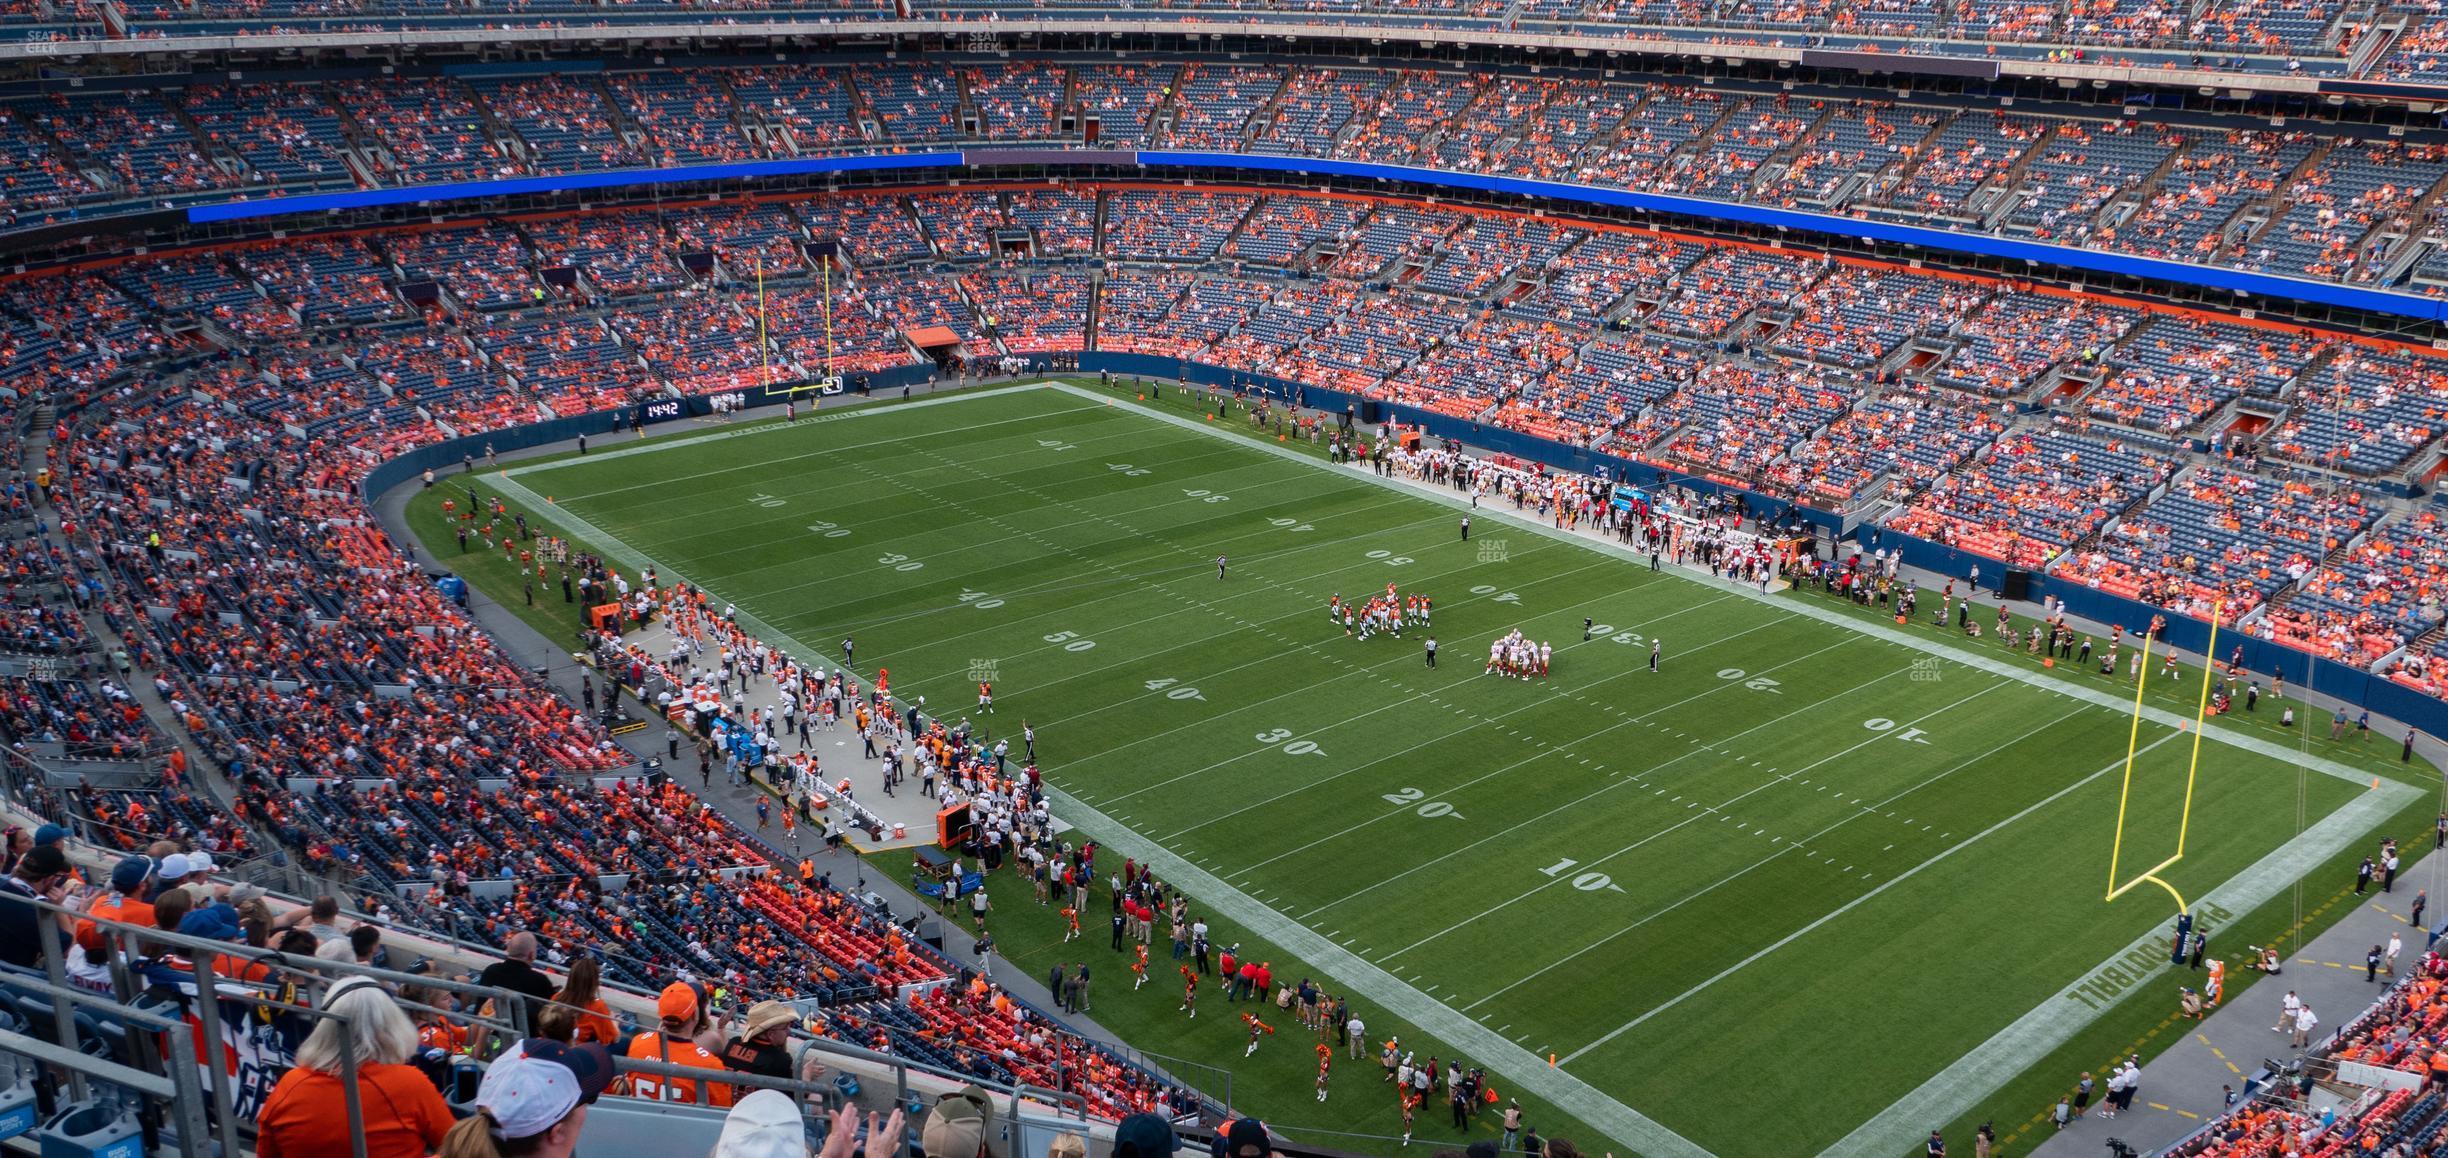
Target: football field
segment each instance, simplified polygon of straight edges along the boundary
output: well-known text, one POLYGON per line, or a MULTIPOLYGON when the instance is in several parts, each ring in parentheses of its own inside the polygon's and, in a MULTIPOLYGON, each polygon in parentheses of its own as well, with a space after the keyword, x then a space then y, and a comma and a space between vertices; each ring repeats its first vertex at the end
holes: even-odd
MULTIPOLYGON (((2116 992, 2120 958, 2161 946, 2180 893, 2211 923, 2249 910, 2404 806, 2419 790, 2213 727, 2205 743, 2164 707, 2135 720, 2130 682, 2072 685, 1961 634, 1853 618, 1832 604, 1663 570, 1500 509, 1476 511, 1465 542, 1453 492, 1430 493, 1086 388, 1030 386, 649 443, 512 470, 505 486, 600 546, 703 586, 769 639, 819 663, 855 635, 859 666, 950 722, 969 714, 979 677, 995 682, 997 736, 1031 722, 1057 816, 1188 890, 1198 904, 1279 945, 1370 1014, 1400 1020, 1606 1136, 1618 1153, 1896 1153, 2062 1042, 2116 992), (1328 597, 1364 598, 1388 585, 1435 598, 1434 628, 1357 642, 1327 620, 1328 597), (1530 681, 1481 674, 1490 640, 1514 628, 1554 644, 1553 675, 1530 681), (2185 854, 2112 904, 2103 900, 2121 816, 2120 885, 2185 854)), ((1308 1058, 1284 1049, 1272 1062, 1307 1074, 1308 1058)), ((1201 1031, 1238 1039, 1223 1016, 1201 1031)))

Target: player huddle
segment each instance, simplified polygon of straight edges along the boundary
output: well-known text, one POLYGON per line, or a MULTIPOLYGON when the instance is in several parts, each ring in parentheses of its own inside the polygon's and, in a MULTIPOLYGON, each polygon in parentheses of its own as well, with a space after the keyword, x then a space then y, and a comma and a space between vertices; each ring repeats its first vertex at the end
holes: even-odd
POLYGON ((1399 639, 1406 621, 1429 626, 1433 609, 1433 599, 1424 595, 1400 595, 1396 584, 1389 583, 1382 596, 1374 596, 1359 605, 1345 601, 1339 593, 1332 596, 1329 603, 1330 621, 1343 627, 1347 637, 1364 640, 1375 634, 1391 634, 1399 639))
POLYGON ((1528 640, 1518 628, 1492 643, 1488 663, 1482 674, 1502 674, 1525 679, 1549 674, 1552 648, 1548 643, 1528 640))

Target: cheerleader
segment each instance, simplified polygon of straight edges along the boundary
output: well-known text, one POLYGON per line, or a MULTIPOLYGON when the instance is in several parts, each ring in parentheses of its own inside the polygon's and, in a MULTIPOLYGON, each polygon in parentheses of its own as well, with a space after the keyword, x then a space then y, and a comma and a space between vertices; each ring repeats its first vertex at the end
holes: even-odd
POLYGON ((1192 1020, 1196 1017, 1195 1004, 1200 981, 1196 972, 1190 965, 1181 965, 1178 970, 1184 981, 1183 999, 1178 1011, 1187 1012, 1192 1020))
POLYGON ((1248 1029, 1248 1040, 1245 1052, 1245 1057, 1253 1056, 1262 1037, 1274 1033, 1273 1027, 1265 1023, 1252 1013, 1245 1012, 1240 1015, 1248 1029))
POLYGON ((1148 949, 1146 943, 1141 943, 1135 946, 1136 952, 1136 958, 1131 967, 1136 977, 1134 985, 1134 991, 1144 986, 1147 980, 1148 956, 1148 949))
POLYGON ((1328 1094, 1329 1074, 1333 1056, 1333 1047, 1320 1041, 1314 1048, 1318 1061, 1318 1066, 1315 1084, 1316 1100, 1322 1104, 1327 1100, 1328 1094))
POLYGON ((1410 1143, 1415 1112, 1420 1100, 1419 1096, 1406 1091, 1400 1097, 1400 1102, 1403 1128, 1401 1141, 1406 1148, 1410 1143))
POLYGON ((1060 915, 1066 920, 1067 928, 1063 939, 1065 943, 1078 939, 1081 934, 1078 916, 1078 910, 1074 907, 1066 906, 1060 910, 1060 915))

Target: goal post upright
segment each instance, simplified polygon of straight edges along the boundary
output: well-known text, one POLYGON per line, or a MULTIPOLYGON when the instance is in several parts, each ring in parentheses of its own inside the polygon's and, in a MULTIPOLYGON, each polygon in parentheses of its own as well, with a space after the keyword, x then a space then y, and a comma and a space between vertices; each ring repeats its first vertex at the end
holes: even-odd
POLYGON ((2139 737, 2152 637, 2147 631, 2142 635, 2142 652, 2136 669, 2136 687, 2123 780, 2119 797, 2107 891, 2103 899, 2110 903, 2145 883, 2159 886, 2175 900, 2179 914, 2189 912, 2189 903, 2173 885, 2156 875, 2185 858, 2191 812, 2197 782, 2203 730, 2206 726, 2211 685, 2217 674, 2215 655, 2219 623, 2224 613, 2224 599, 2214 602, 2195 717, 2190 724, 2193 735, 2179 817, 2179 833, 2173 853, 2128 881, 2121 879, 2122 845, 2128 813, 2134 769, 2139 753, 2139 737))

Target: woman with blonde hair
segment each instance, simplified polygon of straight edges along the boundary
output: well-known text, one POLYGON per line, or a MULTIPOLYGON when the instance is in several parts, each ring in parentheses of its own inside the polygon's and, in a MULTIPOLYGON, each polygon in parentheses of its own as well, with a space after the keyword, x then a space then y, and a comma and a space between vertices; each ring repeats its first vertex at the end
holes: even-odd
POLYGON ((347 1089, 342 1085, 344 1058, 354 1066, 366 1158, 421 1158, 444 1139, 454 1117, 429 1078, 408 1061, 418 1047, 418 1031, 388 992, 371 979, 353 978, 334 985, 320 1006, 325 1013, 298 1051, 295 1064, 271 1091, 257 1120, 259 1158, 302 1155, 316 1158, 352 1149, 347 1089))
POLYGON ((438 1158, 568 1158, 573 1154, 590 1106, 612 1081, 612 1058, 603 1046, 593 1044, 570 1046, 542 1039, 528 1039, 518 1043, 487 1067, 474 1102, 478 1113, 453 1125, 437 1150, 438 1158))

